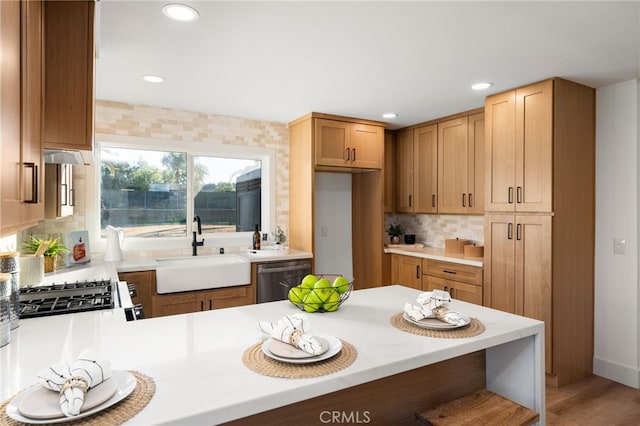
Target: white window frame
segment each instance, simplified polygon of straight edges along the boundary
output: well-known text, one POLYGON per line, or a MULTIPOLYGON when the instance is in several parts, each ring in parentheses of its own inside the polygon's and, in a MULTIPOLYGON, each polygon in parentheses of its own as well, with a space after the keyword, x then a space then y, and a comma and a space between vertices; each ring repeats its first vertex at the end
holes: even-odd
MULTIPOLYGON (((104 252, 107 239, 100 236, 100 183, 101 147, 107 147, 182 152, 195 156, 199 155, 235 158, 256 159, 261 161, 262 187, 261 220, 263 233, 271 233, 275 228, 276 214, 275 183, 276 175, 275 171, 276 157, 275 150, 270 148, 223 144, 211 142, 199 142, 166 140, 129 136, 96 134, 93 165, 87 166, 86 177, 86 225, 89 233, 92 252, 104 252)), ((192 221, 188 219, 193 217, 193 203, 187 201, 187 237, 164 237, 146 238, 126 237, 123 246, 123 251, 132 251, 151 250, 156 251, 182 249, 190 249, 192 238, 192 221)), ((204 247, 243 249, 251 246, 253 232, 239 232, 237 233, 204 233, 198 236, 199 241, 204 238, 204 247)), ((193 200, 194 196, 192 185, 187 185, 187 200, 193 200)), ((192 182, 192 170, 188 170, 187 181, 192 182)))

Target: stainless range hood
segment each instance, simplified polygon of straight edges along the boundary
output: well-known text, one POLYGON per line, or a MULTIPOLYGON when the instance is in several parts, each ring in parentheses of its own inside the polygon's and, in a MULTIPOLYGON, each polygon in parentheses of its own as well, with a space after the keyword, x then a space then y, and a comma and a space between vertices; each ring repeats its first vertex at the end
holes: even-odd
POLYGON ((90 151, 77 151, 67 150, 49 149, 45 149, 43 153, 45 163, 66 164, 82 165, 87 164, 91 164, 92 160, 92 156, 90 151))

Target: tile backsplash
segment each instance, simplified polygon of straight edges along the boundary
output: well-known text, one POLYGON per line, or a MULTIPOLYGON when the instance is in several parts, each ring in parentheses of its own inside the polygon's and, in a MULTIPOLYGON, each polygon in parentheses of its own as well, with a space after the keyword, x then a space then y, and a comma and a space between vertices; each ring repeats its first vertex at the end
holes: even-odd
POLYGON ((433 247, 444 247, 444 243, 445 239, 458 238, 469 240, 478 245, 484 245, 484 216, 466 215, 446 215, 418 214, 414 215, 408 214, 385 214, 385 241, 389 238, 386 231, 391 224, 400 223, 405 227, 407 234, 415 234, 417 242, 433 247))

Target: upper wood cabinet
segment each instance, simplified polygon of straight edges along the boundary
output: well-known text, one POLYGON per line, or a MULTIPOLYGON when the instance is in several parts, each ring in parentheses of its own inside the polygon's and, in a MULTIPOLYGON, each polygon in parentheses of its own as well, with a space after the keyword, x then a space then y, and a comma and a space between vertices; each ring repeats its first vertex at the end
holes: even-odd
POLYGON ((89 151, 93 149, 94 73, 94 1, 46 1, 45 6, 45 115, 44 144, 45 148, 67 149, 89 151))
POLYGON ((0 235, 7 235, 35 224, 44 217, 42 150, 42 46, 43 42, 42 15, 42 4, 38 1, 1 1, 0 6, 0 49, 2 56, 0 63, 0 148, 1 152, 0 163, 1 178, 0 195, 0 235))
POLYGON ((485 102, 486 128, 486 162, 487 172, 485 200, 485 211, 552 212, 553 120, 553 80, 548 80, 543 82, 488 97, 485 102))
POLYGON ((384 139, 384 128, 380 126, 325 119, 315 119, 314 125, 315 131, 315 165, 320 166, 374 169, 381 169, 383 161, 384 139))
POLYGON ((484 163, 485 159, 484 144, 484 113, 479 113, 468 116, 460 117, 438 123, 438 213, 469 214, 482 214, 484 210, 484 163))
POLYGON ((437 165, 437 152, 438 148, 437 139, 437 128, 435 124, 413 129, 401 131, 397 134, 396 147, 396 211, 414 213, 437 213, 437 182, 438 178, 437 165))
MULTIPOLYGON (((315 171, 351 173, 352 191, 352 246, 354 287, 358 289, 382 285, 382 262, 384 251, 384 209, 383 205, 384 187, 384 178, 381 166, 383 160, 384 140, 383 123, 348 118, 313 112, 289 123, 289 210, 296 213, 290 216, 288 241, 290 248, 313 253, 315 249, 315 171), (354 138, 351 129, 357 134, 356 139, 367 139, 373 141, 371 133, 351 124, 366 125, 364 129, 372 127, 379 128, 375 132, 379 166, 375 168, 359 168, 348 164, 341 158, 330 166, 317 164, 319 140, 330 140, 328 147, 333 145, 335 149, 325 148, 322 141, 322 158, 328 159, 332 156, 339 156, 338 151, 343 152, 340 143, 333 144, 337 140, 349 138, 352 146, 354 138), (335 123, 349 123, 349 126, 335 123)), ((356 147, 356 161, 362 160, 362 156, 356 147)))
POLYGON ((384 213, 393 213, 395 210, 395 146, 393 133, 389 132, 385 132, 384 147, 384 194, 383 198, 384 204, 384 213))

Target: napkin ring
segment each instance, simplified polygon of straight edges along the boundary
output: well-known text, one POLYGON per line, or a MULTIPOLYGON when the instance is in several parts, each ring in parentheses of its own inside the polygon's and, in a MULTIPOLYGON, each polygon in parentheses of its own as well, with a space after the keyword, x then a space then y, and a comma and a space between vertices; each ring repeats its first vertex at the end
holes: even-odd
POLYGON ((299 339, 303 334, 302 330, 294 328, 290 333, 289 336, 289 341, 293 346, 298 347, 298 341, 299 339))
POLYGON ((73 387, 76 388, 80 388, 83 392, 84 395, 87 392, 89 385, 88 381, 83 377, 79 376, 72 376, 67 378, 62 387, 60 391, 60 395, 64 394, 66 390, 73 387))

